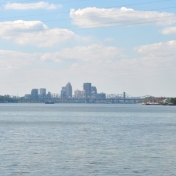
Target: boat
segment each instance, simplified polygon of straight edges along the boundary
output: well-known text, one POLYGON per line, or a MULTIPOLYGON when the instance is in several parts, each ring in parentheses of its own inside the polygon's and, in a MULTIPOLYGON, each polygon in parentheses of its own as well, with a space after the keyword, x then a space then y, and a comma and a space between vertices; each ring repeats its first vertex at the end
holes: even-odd
POLYGON ((148 103, 142 103, 142 105, 151 105, 148 103))
POLYGON ((46 104, 54 104, 54 102, 48 101, 46 102, 44 103, 46 104))
POLYGON ((148 102, 146 103, 142 103, 142 105, 162 105, 160 103, 154 102, 148 102))
POLYGON ((159 103, 155 102, 151 102, 150 105, 161 105, 159 103))

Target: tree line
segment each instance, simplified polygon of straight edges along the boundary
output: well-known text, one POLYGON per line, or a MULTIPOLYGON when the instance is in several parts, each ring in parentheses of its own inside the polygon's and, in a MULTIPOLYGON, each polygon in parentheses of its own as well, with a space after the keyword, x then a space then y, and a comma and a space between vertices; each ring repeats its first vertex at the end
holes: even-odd
POLYGON ((15 98, 11 98, 11 97, 7 95, 3 96, 0 95, 0 103, 16 103, 19 101, 15 98))
POLYGON ((171 98, 170 102, 174 104, 175 106, 176 104, 176 98, 171 98))

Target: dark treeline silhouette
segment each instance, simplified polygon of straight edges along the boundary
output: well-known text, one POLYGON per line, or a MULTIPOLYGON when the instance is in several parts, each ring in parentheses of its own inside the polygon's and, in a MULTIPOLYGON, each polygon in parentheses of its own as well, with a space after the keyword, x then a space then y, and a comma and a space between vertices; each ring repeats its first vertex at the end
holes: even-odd
POLYGON ((11 98, 11 97, 7 95, 3 96, 0 95, 0 103, 7 103, 5 102, 12 103, 17 103, 19 101, 17 99, 13 98, 11 98))

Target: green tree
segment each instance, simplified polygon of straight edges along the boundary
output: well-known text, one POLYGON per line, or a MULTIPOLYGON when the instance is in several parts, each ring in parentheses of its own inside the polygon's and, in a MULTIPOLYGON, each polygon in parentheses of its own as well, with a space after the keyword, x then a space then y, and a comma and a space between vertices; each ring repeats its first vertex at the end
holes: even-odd
POLYGON ((172 103, 175 105, 176 105, 176 98, 173 98, 169 101, 172 103))

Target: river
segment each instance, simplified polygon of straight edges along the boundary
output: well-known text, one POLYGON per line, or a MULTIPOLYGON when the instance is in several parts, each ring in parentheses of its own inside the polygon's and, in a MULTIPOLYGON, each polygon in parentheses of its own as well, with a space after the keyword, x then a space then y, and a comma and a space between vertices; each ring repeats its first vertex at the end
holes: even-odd
POLYGON ((167 176, 176 175, 176 107, 162 106, 125 105, 106 104, 56 104, 52 105, 38 104, 0 104, 0 176, 46 176, 50 175, 57 176, 133 176, 161 176, 165 175, 167 176))

